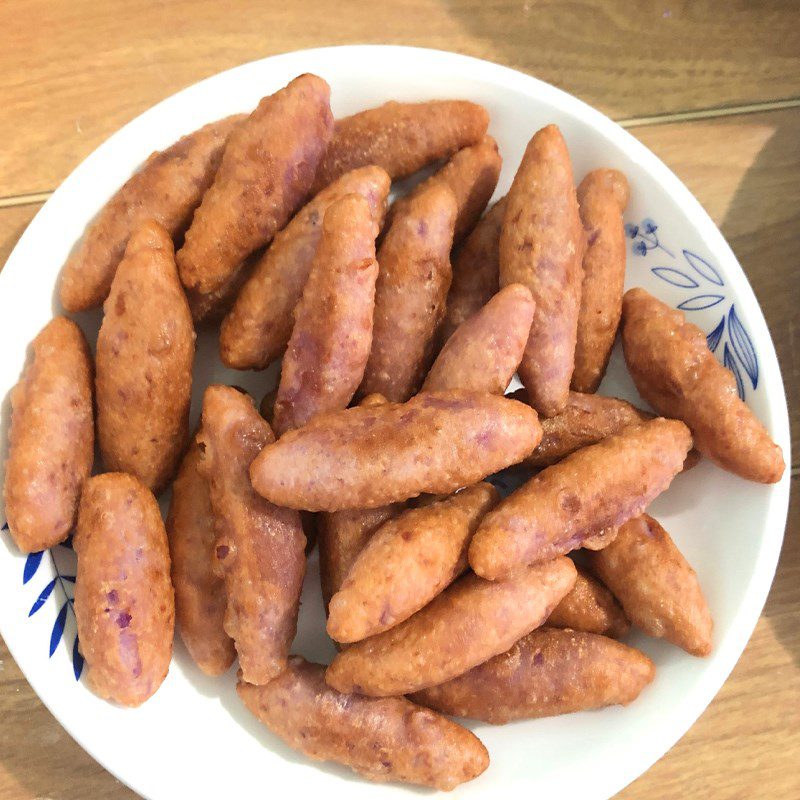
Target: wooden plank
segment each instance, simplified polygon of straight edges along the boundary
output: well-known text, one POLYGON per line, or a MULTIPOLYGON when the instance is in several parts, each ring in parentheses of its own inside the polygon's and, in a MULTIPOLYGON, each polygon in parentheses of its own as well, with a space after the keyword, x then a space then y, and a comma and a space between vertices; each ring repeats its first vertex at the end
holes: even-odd
POLYGON ((0 269, 1 271, 15 245, 30 222, 41 207, 42 203, 31 204, 0 209, 0 269))

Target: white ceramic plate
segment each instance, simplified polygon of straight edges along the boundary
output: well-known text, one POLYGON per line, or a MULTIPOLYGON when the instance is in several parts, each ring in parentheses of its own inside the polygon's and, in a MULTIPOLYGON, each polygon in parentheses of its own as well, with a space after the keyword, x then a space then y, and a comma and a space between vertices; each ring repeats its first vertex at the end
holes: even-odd
MULTIPOLYGON (((728 245, 695 198, 651 152, 606 117, 565 93, 511 69, 450 53, 401 47, 352 46, 291 53, 248 64, 207 79, 162 102, 117 132, 71 174, 30 224, 0 275, 0 388, 4 462, 9 409, 7 393, 19 377, 28 343, 59 308, 54 292, 58 271, 89 220, 148 154, 209 121, 249 108, 301 72, 317 72, 331 84, 334 114, 340 116, 393 99, 469 98, 487 106, 505 163, 497 195, 506 192, 527 141, 536 129, 553 121, 560 126, 570 147, 577 179, 594 166, 621 168, 630 180, 628 285, 642 285, 668 303, 685 308, 689 318, 710 333, 716 354, 736 371, 745 398, 790 459, 786 402, 773 345, 753 292, 728 245)), ((706 660, 695 659, 666 644, 635 635, 632 640, 657 662, 657 679, 632 706, 497 727, 473 725, 491 753, 491 766, 483 776, 455 791, 459 797, 496 795, 607 798, 642 773, 687 730, 722 685, 749 637, 767 596, 780 548, 788 504, 789 476, 776 486, 753 485, 705 463, 678 479, 652 508, 697 571, 715 619, 714 654, 706 660)), ((33 688, 67 730, 100 763, 143 796, 154 799, 282 796, 294 792, 333 799, 400 797, 411 789, 366 783, 342 767, 315 764, 290 750, 246 713, 235 695, 233 671, 221 680, 207 679, 194 667, 179 641, 169 676, 155 696, 138 710, 123 710, 98 699, 76 678, 75 627, 70 605, 75 555, 63 546, 39 558, 20 556, 4 531, 0 556, 0 631, 33 688)), ((328 660, 334 652, 325 635, 315 556, 306 584, 296 651, 312 659, 328 660)), ((212 380, 242 384, 260 397, 268 382, 263 375, 226 371, 218 362, 214 339, 200 341, 193 411, 196 417, 203 387, 212 380)), ((601 391, 639 401, 617 351, 601 391)), ((93 341, 100 313, 80 315, 79 320, 93 341)))

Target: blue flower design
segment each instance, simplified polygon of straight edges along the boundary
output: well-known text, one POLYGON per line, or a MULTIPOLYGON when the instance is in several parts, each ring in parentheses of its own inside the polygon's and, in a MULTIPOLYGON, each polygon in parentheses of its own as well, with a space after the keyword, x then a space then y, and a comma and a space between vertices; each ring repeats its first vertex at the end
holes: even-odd
POLYGON ((644 241, 640 241, 633 244, 633 252, 638 255, 643 256, 647 254, 648 250, 646 243, 644 241))
POLYGON ((653 220, 649 218, 645 218, 641 224, 645 234, 653 234, 657 231, 658 227, 653 220))
POLYGON ((672 258, 675 258, 674 254, 661 243, 657 235, 658 225, 650 218, 644 218, 639 225, 628 223, 624 226, 626 236, 632 240, 636 240, 632 246, 634 254, 641 256, 646 256, 649 251, 659 249, 663 251, 672 258))
POLYGON ((624 227, 626 235, 629 237, 627 238, 635 239, 639 232, 639 229, 637 225, 631 223, 627 223, 624 227))

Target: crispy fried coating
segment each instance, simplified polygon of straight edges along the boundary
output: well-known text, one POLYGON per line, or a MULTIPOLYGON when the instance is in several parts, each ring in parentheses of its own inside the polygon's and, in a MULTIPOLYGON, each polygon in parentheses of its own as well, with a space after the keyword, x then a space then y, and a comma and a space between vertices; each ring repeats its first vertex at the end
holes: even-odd
POLYGON ((19 381, 10 393, 11 421, 9 432, 9 450, 4 482, 5 512, 10 534, 18 548, 25 553, 40 551, 56 545, 67 537, 75 522, 81 490, 91 471, 94 453, 94 427, 92 397, 93 365, 84 335, 75 323, 60 315, 46 325, 31 343, 32 356, 19 381))
POLYGON ((223 283, 220 287, 209 293, 202 293, 185 287, 185 292, 194 322, 198 325, 202 324, 209 326, 219 323, 231 309, 240 292, 254 270, 261 254, 260 250, 247 257, 239 269, 227 279, 223 283))
POLYGON ((599 581, 583 569, 578 566, 576 584, 554 609, 547 621, 547 625, 558 628, 565 628, 618 638, 627 634, 630 629, 630 623, 611 592, 599 581))

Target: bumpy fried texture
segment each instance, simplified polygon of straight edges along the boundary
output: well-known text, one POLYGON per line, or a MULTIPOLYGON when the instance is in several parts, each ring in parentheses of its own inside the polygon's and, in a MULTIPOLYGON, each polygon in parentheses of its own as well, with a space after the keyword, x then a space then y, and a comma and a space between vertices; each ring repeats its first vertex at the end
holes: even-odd
POLYGON ((488 114, 482 106, 464 100, 442 100, 419 103, 388 102, 382 105, 336 121, 333 137, 318 170, 313 191, 319 191, 344 173, 356 168, 371 165, 381 166, 394 179, 408 176, 430 163, 451 156, 462 148, 478 143, 487 131, 489 120, 488 114))
POLYGON ((500 237, 500 284, 521 283, 530 289, 536 306, 527 347, 519 370, 520 378, 528 391, 533 407, 544 417, 554 416, 565 409, 573 370, 581 287, 585 234, 580 220, 569 154, 563 138, 557 126, 549 125, 536 133, 529 143, 507 197, 507 205, 500 237))
POLYGON ((574 587, 555 608, 547 621, 547 625, 558 628, 565 628, 618 638, 627 634, 630 629, 630 622, 610 591, 596 579, 584 570, 578 567, 577 577, 574 587))
POLYGON ((321 236, 308 280, 296 310, 293 330, 282 364, 280 381, 274 409, 273 425, 278 435, 302 426, 322 412, 345 409, 361 382, 371 347, 376 278, 378 274, 378 263, 375 258, 375 240, 378 230, 368 203, 361 195, 350 194, 335 202, 326 211, 321 236))
POLYGON ((166 523, 171 560, 171 577, 175 592, 175 607, 179 633, 191 656, 202 671, 211 676, 221 675, 232 665, 236 655, 233 641, 224 630, 224 617, 227 601, 224 582, 214 569, 216 546, 215 521, 211 505, 208 482, 199 469, 201 454, 197 439, 193 438, 172 486, 172 496, 166 523))
POLYGON ((180 236, 186 229, 218 169, 229 134, 247 115, 235 115, 203 127, 179 140, 166 150, 152 154, 140 169, 113 195, 88 228, 81 243, 65 264, 61 275, 60 292, 61 303, 69 311, 80 311, 100 306, 107 296, 118 265, 122 258, 129 238, 146 220, 152 219, 162 225, 172 238, 180 236))
POLYGON ((609 169, 599 169, 588 173, 579 186, 577 192, 581 219, 587 236, 587 245, 583 260, 583 276, 575 353, 575 363, 571 386, 576 391, 590 393, 597 390, 605 373, 621 317, 626 260, 626 243, 622 215, 628 203, 630 191, 626 178, 620 171, 609 169))
POLYGON ((450 251, 457 208, 451 189, 442 184, 434 184, 411 199, 406 207, 396 215, 378 251, 379 273, 376 286, 373 341, 360 394, 380 393, 393 402, 404 402, 418 389, 431 363, 434 353, 434 337, 442 320, 451 279, 450 251))
POLYGON ((614 541, 601 551, 591 554, 591 566, 620 602, 631 622, 650 636, 661 637, 696 656, 708 656, 712 650, 713 621, 695 572, 682 555, 662 525, 645 513, 621 526, 614 541))
POLYGON ((248 255, 269 242, 277 231, 283 227, 307 197, 318 165, 330 139, 333 123, 329 103, 330 88, 324 80, 310 73, 296 78, 278 92, 262 99, 256 109, 231 133, 216 175, 194 216, 177 259, 182 281, 187 288, 201 294, 209 294, 218 289, 237 272, 248 255))
POLYGON ((337 641, 347 643, 357 641, 391 628, 407 619, 440 593, 467 569, 467 550, 470 539, 483 515, 499 501, 497 489, 487 483, 479 483, 450 497, 419 508, 410 509, 384 524, 371 536, 353 564, 340 588, 330 601, 327 628, 329 635, 337 641))
POLYGON ((461 389, 499 394, 504 393, 520 362, 527 340, 534 311, 534 304, 528 289, 520 284, 511 284, 503 289, 472 317, 463 323, 447 341, 434 362, 420 391, 439 391, 451 389, 461 389))
POLYGON ((195 342, 195 333, 188 305, 177 274, 172 242, 168 234, 159 224, 148 220, 131 237, 104 305, 104 317, 98 336, 96 358, 97 430, 100 449, 106 470, 129 472, 157 493, 163 489, 175 473, 189 437, 189 410, 195 342))
MULTIPOLYGON (((609 544, 615 539, 618 532, 618 526, 611 526, 602 530, 595 534, 584 539, 581 544, 582 549, 591 550, 601 550, 609 544)), ((686 456, 688 461, 693 451, 686 456)))
POLYGON ((247 257, 241 266, 220 287, 209 293, 202 293, 192 289, 184 288, 194 323, 209 325, 220 322, 231 309, 239 293, 252 273, 261 253, 260 250, 247 257))
POLYGON ((288 652, 295 635, 301 588, 305 572, 305 538, 298 512, 272 505, 254 492, 248 477, 248 466, 263 447, 274 441, 271 429, 259 414, 248 396, 230 387, 210 386, 204 396, 201 431, 198 438, 203 456, 199 466, 209 482, 211 501, 217 526, 216 566, 225 581, 227 604, 224 620, 225 632, 234 639, 244 680, 256 684, 267 683, 285 668, 288 652))
POLYGON ((633 648, 600 635, 576 631, 544 628, 533 632, 518 642, 509 650, 455 679, 412 695, 414 701, 452 716, 465 717, 500 725, 518 719, 547 717, 632 702, 655 677, 655 665, 647 656, 633 648))
POLYGON ((664 491, 681 468, 691 444, 691 437, 685 425, 677 420, 658 419, 628 428, 594 445, 582 449, 541 472, 509 496, 484 518, 470 545, 469 561, 476 573, 489 580, 504 580, 522 565, 546 561, 582 546, 582 541, 606 528, 616 526, 641 513, 657 495, 664 491))
POLYGON ((236 689, 244 704, 261 722, 295 749, 316 760, 337 762, 349 767, 363 777, 375 781, 400 781, 448 791, 482 773, 489 765, 489 755, 482 743, 468 730, 427 709, 420 708, 404 698, 369 698, 357 695, 344 695, 325 685, 325 666, 307 662, 299 656, 291 656, 286 671, 265 686, 254 686, 240 681, 236 689))
POLYGON ((500 582, 486 581, 471 573, 458 580, 423 609, 396 627, 352 645, 336 656, 326 673, 327 683, 340 691, 379 696, 389 696, 417 691, 449 680, 509 648, 517 640, 542 624, 575 582, 576 570, 570 558, 560 558, 547 563, 524 569, 511 580, 500 582))
POLYGON ((685 320, 681 312, 672 309, 642 289, 631 289, 624 296, 622 339, 626 363, 639 392, 659 413, 683 420, 691 429, 697 449, 719 466, 744 478, 763 483, 777 482, 783 474, 785 465, 780 447, 772 441, 766 429, 738 395, 734 375, 718 362, 708 347, 706 337, 701 329, 685 320))
POLYGON ((74 545, 78 559, 74 603, 81 652, 86 662, 88 685, 100 696, 126 706, 139 706, 156 691, 166 676, 172 653, 175 611, 167 538, 157 502, 151 492, 134 477, 123 473, 107 473, 91 478, 86 482, 81 499, 74 545))
POLYGON ((382 227, 390 184, 389 175, 381 167, 367 166, 345 174, 309 201, 273 240, 239 294, 230 312, 223 322, 220 334, 220 353, 223 364, 238 369, 261 369, 283 354, 292 331, 293 313, 302 295, 322 232, 323 218, 331 205, 349 194, 355 193, 363 196, 368 202, 376 224, 382 227))
POLYGON ((337 511, 350 508, 373 508, 417 496, 423 492, 448 495, 524 458, 538 443, 541 433, 535 412, 521 403, 498 396, 458 391, 422 393, 404 404, 391 404, 370 408, 359 407, 322 415, 300 429, 285 434, 278 442, 265 448, 249 468, 254 489, 269 500, 283 506, 314 511, 337 511))
POLYGON ((91 471, 94 453, 94 428, 92 398, 92 365, 87 343, 80 329, 71 320, 58 316, 36 336, 31 346, 32 358, 25 368, 20 380, 10 393, 11 419, 9 434, 9 450, 4 482, 5 511, 10 533, 19 549, 26 553, 40 551, 56 545, 67 537, 75 522, 81 490, 91 471))
POLYGON ((499 240, 507 201, 505 197, 493 205, 471 232, 453 260, 452 269, 452 283, 447 297, 446 310, 439 335, 440 341, 445 342, 461 324, 479 311, 499 290, 499 240))

